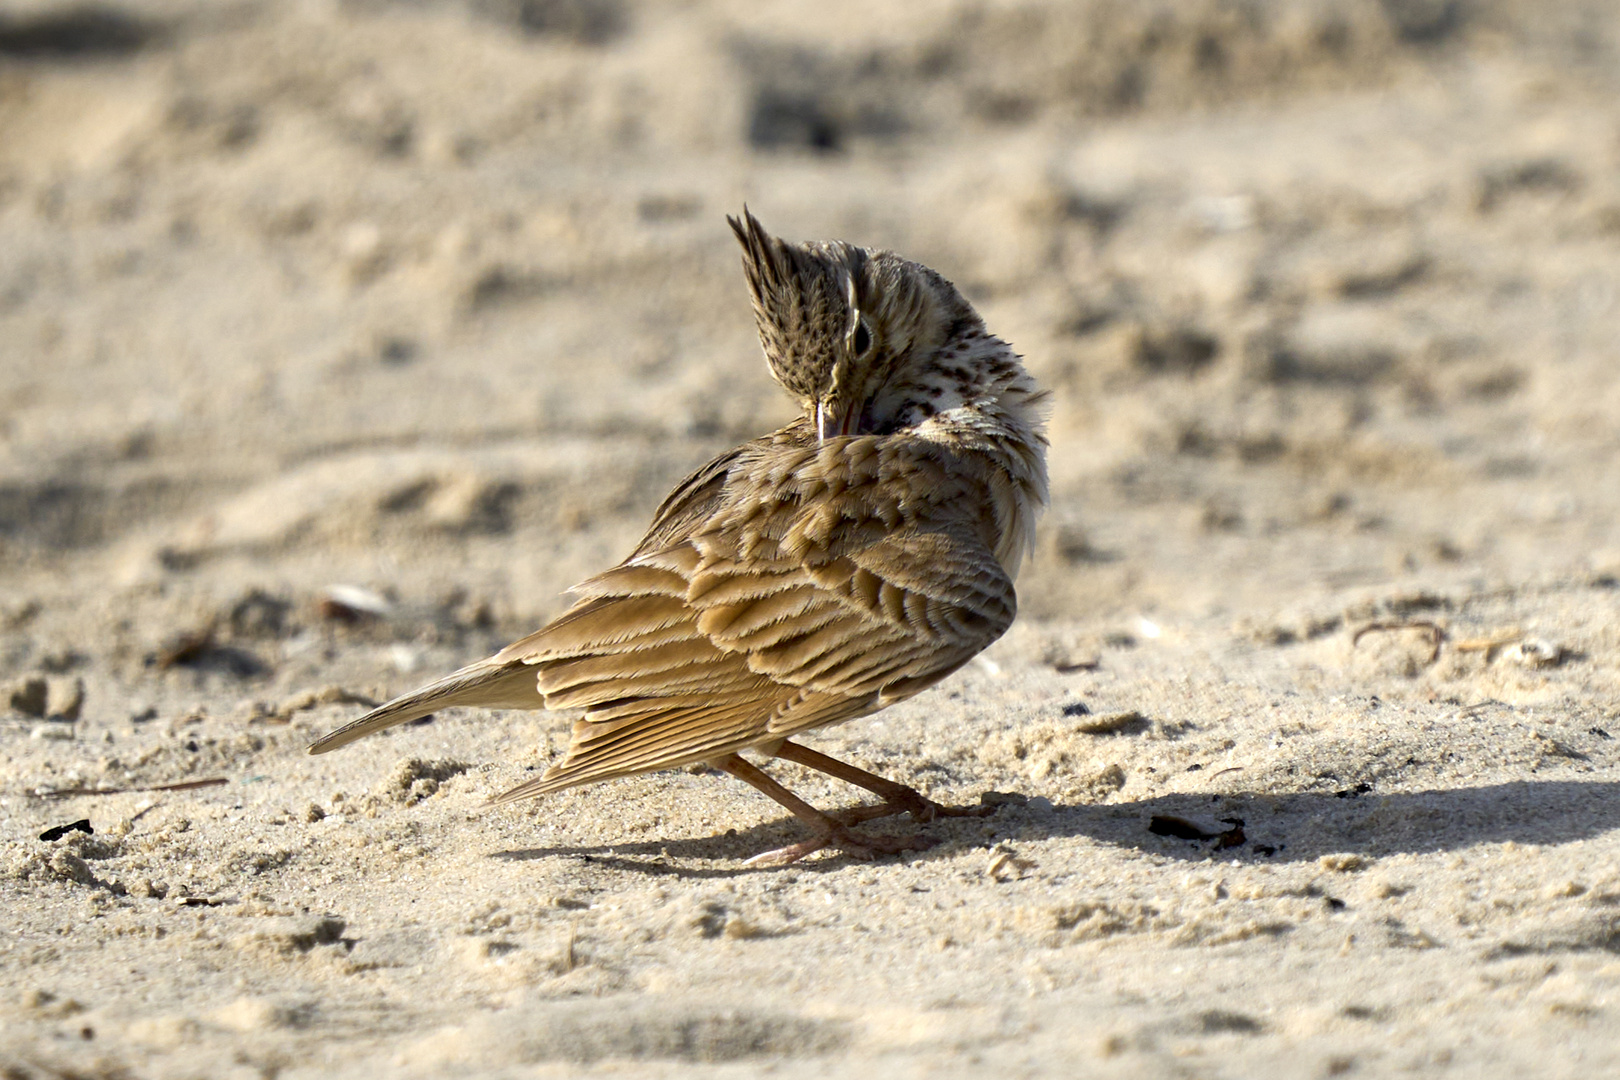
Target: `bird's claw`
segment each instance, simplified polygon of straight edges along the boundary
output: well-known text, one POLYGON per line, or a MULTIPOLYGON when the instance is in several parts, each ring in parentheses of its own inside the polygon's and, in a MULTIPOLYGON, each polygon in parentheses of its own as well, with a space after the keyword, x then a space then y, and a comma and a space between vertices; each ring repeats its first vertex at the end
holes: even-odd
POLYGON ((840 822, 835 822, 832 828, 805 841, 759 854, 747 860, 744 865, 751 867, 780 867, 790 865, 811 854, 829 847, 834 848, 853 858, 871 861, 879 856, 926 850, 936 845, 938 841, 932 838, 919 836, 903 837, 874 836, 853 831, 840 822))
POLYGON ((998 806, 984 802, 974 806, 953 806, 937 803, 914 791, 887 798, 883 803, 853 807, 830 815, 843 824, 851 825, 908 812, 915 822, 926 823, 945 817, 984 817, 993 814, 998 806))

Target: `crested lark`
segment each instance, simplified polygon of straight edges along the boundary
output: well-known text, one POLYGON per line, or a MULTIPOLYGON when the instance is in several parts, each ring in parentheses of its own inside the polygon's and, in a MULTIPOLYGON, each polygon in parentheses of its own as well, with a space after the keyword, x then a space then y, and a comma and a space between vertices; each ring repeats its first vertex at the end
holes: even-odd
POLYGON ((565 757, 540 776, 497 797, 501 803, 614 777, 705 761, 761 790, 810 826, 813 838, 753 860, 783 865, 829 845, 859 858, 928 846, 924 840, 866 835, 850 827, 861 821, 909 811, 916 820, 989 810, 942 807, 909 788, 791 742, 800 732, 870 714, 942 681, 1002 634, 1015 617, 1014 577, 1046 499, 1043 391, 949 281, 918 263, 840 242, 793 244, 772 236, 745 210, 743 220, 728 219, 738 239, 762 344, 772 374, 804 407, 799 420, 723 454, 681 482, 659 507, 644 539, 626 561, 574 588, 581 600, 554 622, 488 658, 377 708, 309 746, 317 754, 448 706, 582 710, 565 757), (796 762, 865 788, 883 801, 834 816, 812 808, 740 755, 743 749, 796 762))

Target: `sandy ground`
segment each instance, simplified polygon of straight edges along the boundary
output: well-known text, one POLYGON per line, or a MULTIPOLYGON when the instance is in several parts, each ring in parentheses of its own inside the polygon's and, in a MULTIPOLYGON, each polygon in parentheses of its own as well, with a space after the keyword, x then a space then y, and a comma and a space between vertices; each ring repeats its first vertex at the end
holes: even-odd
MULTIPOLYGON (((1600 1076, 1620 1071, 1620 24, 1606 3, 1430 2, 754 3, 593 0, 61 3, 0 2, 0 699, 0 1074, 10 1077, 745 1075, 1600 1076), (810 742, 952 801, 996 800, 994 817, 918 826, 941 843, 916 857, 863 863, 828 854, 778 872, 745 869, 747 856, 800 836, 796 822, 742 784, 702 771, 644 776, 489 812, 481 804, 561 749, 567 717, 454 711, 317 760, 302 745, 375 700, 488 652, 561 610, 566 586, 621 557, 682 472, 789 415, 760 362, 726 214, 747 203, 777 232, 893 247, 953 277, 1055 394, 1052 505, 1013 632, 943 688, 810 742)), ((856 794, 787 766, 779 775, 828 808, 856 794)))

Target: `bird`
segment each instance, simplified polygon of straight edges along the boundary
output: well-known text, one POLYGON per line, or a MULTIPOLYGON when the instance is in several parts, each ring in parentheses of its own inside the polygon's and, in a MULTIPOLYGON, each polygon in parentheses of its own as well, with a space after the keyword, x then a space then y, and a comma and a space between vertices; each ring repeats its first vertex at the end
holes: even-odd
POLYGON ((376 708, 307 747, 315 755, 450 706, 579 711, 565 754, 539 776, 491 799, 496 805, 613 778, 704 763, 755 787, 809 827, 810 838, 754 857, 749 864, 784 866, 827 848, 864 860, 932 846, 927 837, 875 835, 855 825, 906 812, 916 821, 993 812, 991 799, 970 807, 942 806, 910 787, 820 753, 796 740, 806 732, 871 714, 942 682, 1002 635, 1016 617, 1015 579, 1048 498, 1045 427, 1049 395, 946 277, 892 252, 835 241, 790 242, 770 233, 745 206, 741 217, 726 217, 738 242, 760 341, 771 375, 801 406, 793 422, 719 455, 680 482, 657 509, 643 539, 626 560, 572 589, 578 600, 554 621, 488 657, 376 708), (872 793, 880 800, 832 814, 810 806, 742 754, 813 768, 872 793))

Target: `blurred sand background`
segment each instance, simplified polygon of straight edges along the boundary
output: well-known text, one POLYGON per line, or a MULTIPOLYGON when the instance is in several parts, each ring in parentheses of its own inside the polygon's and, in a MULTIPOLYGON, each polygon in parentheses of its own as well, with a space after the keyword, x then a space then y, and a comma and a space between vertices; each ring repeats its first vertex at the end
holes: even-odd
MULTIPOLYGON (((1506 1076, 1603 1076, 1620 1067, 1620 14, 1605 0, 928 0, 912 3, 595 0, 4 0, 0 9, 0 1074, 9 1078, 662 1075, 1506 1076), (454 711, 316 760, 301 747, 362 707, 490 651, 562 610, 565 587, 623 557, 664 492, 689 468, 790 415, 761 363, 726 214, 747 203, 775 232, 894 248, 952 277, 1055 395, 1050 509, 1012 633, 946 686, 808 742, 955 802, 1010 792, 993 818, 918 826, 943 842, 925 854, 865 864, 827 853, 780 872, 744 869, 747 856, 800 836, 798 824, 743 784, 700 771, 644 776, 489 812, 480 805, 561 749, 567 717, 454 711), (82 818, 95 833, 39 834, 82 818)), ((778 775, 821 806, 848 805, 855 792, 788 766, 778 775)))

